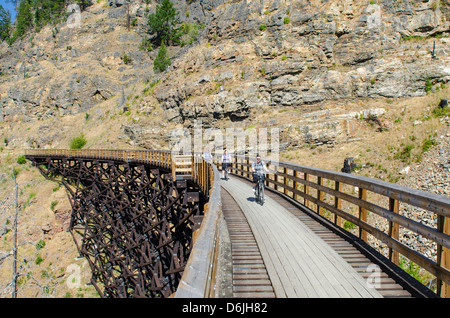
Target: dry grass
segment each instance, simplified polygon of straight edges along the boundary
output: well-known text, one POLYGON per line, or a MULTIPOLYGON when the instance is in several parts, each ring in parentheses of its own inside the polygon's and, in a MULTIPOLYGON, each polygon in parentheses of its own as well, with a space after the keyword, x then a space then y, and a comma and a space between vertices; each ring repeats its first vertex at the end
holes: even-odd
MULTIPOLYGON (((380 117, 381 121, 387 124, 387 131, 379 132, 367 120, 356 120, 352 122, 355 140, 351 142, 338 142, 332 145, 311 146, 305 145, 290 149, 280 154, 283 159, 301 164, 339 171, 343 166, 344 158, 353 157, 356 163, 361 165, 357 173, 371 177, 382 179, 386 181, 394 181, 401 176, 400 172, 405 166, 420 164, 420 156, 422 152, 422 144, 424 140, 437 137, 449 131, 448 125, 439 119, 432 116, 432 111, 439 103, 440 99, 449 95, 450 87, 426 96, 409 99, 374 101, 366 101, 365 108, 386 108, 386 113, 380 117), (410 158, 403 161, 395 156, 409 145, 413 145, 410 158)), ((358 104, 347 105, 347 109, 357 111, 362 106, 358 104)))

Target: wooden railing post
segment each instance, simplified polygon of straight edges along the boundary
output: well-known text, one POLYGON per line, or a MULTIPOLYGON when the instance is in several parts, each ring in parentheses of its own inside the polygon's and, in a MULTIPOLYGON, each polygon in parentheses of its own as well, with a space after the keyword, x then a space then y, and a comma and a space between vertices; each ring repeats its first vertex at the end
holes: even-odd
MULTIPOLYGON (((334 205, 335 208, 339 210, 341 210, 341 198, 335 196, 334 205)), ((342 226, 342 219, 339 215, 335 214, 335 224, 340 227, 342 226)), ((337 181, 335 181, 335 190, 339 192, 341 192, 341 183, 337 181)))
MULTIPOLYGON (((450 269, 450 249, 443 247, 442 259, 441 266, 447 269, 450 269)), ((441 297, 446 298, 450 298, 450 284, 448 284, 444 282, 442 288, 441 297)), ((448 235, 450 235, 450 218, 446 217, 444 217, 444 219, 443 232, 448 235)))
POLYGON ((250 178, 251 174, 251 167, 249 166, 250 162, 249 164, 249 160, 250 159, 246 158, 246 166, 247 164, 246 170, 247 172, 246 177, 249 178, 250 178))
MULTIPOLYGON (((318 201, 322 202, 323 200, 323 192, 319 190, 317 190, 317 197, 318 201)), ((317 213, 320 215, 324 214, 323 213, 323 209, 318 203, 317 206, 317 213)), ((317 181, 318 185, 323 185, 323 178, 319 176, 316 178, 318 178, 317 181)))
MULTIPOLYGON (((305 183, 304 188, 304 192, 307 196, 309 193, 309 188, 305 183)), ((307 182, 309 178, 309 174, 308 173, 304 173, 304 178, 307 182)), ((304 200, 304 204, 307 208, 309 202, 306 198, 305 196, 304 200)))
MULTIPOLYGON (((450 250, 442 245, 438 244, 437 247, 437 264, 442 267, 449 269, 450 267, 450 250)), ((438 231, 448 235, 450 232, 449 218, 442 216, 438 216, 437 223, 437 229, 438 231)), ((450 298, 450 285, 446 283, 439 279, 437 279, 437 294, 444 298, 450 298)))
MULTIPOLYGON (((297 189, 298 187, 298 183, 296 179, 297 177, 298 179, 298 170, 293 170, 294 179, 293 184, 293 186, 294 190, 299 190, 297 189)), ((298 195, 296 191, 293 192, 293 198, 296 202, 298 199, 298 195)))
POLYGON ((172 158, 171 167, 173 180, 176 180, 176 169, 175 162, 175 158, 172 158))
MULTIPOLYGON (((274 175, 274 188, 277 192, 278 190, 278 184, 277 186, 278 179, 278 175, 276 172, 274 175)), ((275 171, 278 172, 278 166, 275 166, 275 171)))
MULTIPOLYGON (((391 221, 389 223, 389 236, 394 239, 397 240, 399 239, 399 225, 391 221)), ((391 198, 389 198, 389 210, 393 212, 398 214, 399 212, 399 201, 391 198)), ((394 264, 398 265, 399 263, 399 253, 390 247, 389 250, 389 258, 394 264)))
MULTIPOLYGON (((366 223, 367 221, 367 213, 366 209, 365 209, 360 206, 359 207, 359 219, 364 222, 366 223)), ((366 189, 359 187, 358 194, 360 200, 366 201, 367 197, 367 193, 366 189)), ((359 230, 359 237, 365 242, 367 242, 367 232, 365 231, 360 227, 359 230)))
POLYGON ((283 191, 286 196, 288 191, 287 188, 288 183, 287 172, 287 168, 284 167, 283 170, 283 172, 285 176, 282 178, 284 178, 283 182, 284 186, 284 190, 283 191))

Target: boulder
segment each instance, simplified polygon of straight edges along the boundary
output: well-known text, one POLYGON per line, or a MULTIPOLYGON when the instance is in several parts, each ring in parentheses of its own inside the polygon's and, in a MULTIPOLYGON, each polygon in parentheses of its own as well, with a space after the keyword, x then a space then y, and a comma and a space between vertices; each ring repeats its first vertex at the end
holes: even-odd
POLYGON ((353 158, 351 157, 349 158, 345 158, 344 163, 344 167, 340 170, 345 173, 351 173, 356 166, 357 165, 353 162, 353 158))

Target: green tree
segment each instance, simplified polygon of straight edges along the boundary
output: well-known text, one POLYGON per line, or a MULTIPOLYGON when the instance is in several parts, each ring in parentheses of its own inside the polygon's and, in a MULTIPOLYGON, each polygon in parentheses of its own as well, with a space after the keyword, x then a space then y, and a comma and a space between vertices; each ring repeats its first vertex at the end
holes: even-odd
POLYGON ((0 4, 0 42, 3 41, 7 40, 10 38, 11 30, 11 18, 9 12, 4 9, 0 4))
POLYGON ((163 41, 156 57, 154 61, 154 70, 156 71, 163 72, 171 63, 171 62, 168 56, 167 49, 164 43, 163 41))
MULTIPOLYGON (((16 27, 11 38, 11 42, 22 36, 30 29, 34 27, 36 31, 38 31, 47 24, 51 23, 55 24, 61 21, 65 16, 65 10, 70 1, 64 0, 12 0, 8 1, 17 5, 17 10, 16 27)), ((87 6, 90 3, 86 0, 74 0, 83 7, 87 6)))
POLYGON ((84 9, 90 5, 90 0, 76 0, 76 1, 80 6, 81 10, 86 10, 84 9))
POLYGON ((13 41, 19 37, 23 36, 26 32, 26 31, 32 27, 33 16, 31 10, 31 1, 29 0, 23 0, 19 2, 19 3, 17 11, 17 15, 16 20, 17 24, 13 34, 12 41, 13 41))
POLYGON ((65 0, 34 0, 32 5, 35 11, 34 23, 37 29, 39 29, 44 26, 50 23, 53 23, 59 20, 62 16, 64 12, 65 6, 65 0))
POLYGON ((179 44, 180 38, 182 34, 180 30, 180 26, 181 22, 178 16, 178 12, 170 0, 162 0, 161 5, 156 6, 156 12, 149 15, 148 19, 149 31, 152 34, 156 33, 156 37, 155 41, 158 46, 162 43, 169 45, 173 43, 179 44))

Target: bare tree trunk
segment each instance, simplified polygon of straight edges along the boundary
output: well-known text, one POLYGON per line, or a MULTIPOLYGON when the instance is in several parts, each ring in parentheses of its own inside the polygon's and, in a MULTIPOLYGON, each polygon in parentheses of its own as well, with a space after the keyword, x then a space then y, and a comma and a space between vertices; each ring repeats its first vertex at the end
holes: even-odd
POLYGON ((17 298, 17 279, 18 275, 17 270, 17 234, 18 212, 19 212, 18 205, 18 185, 13 171, 13 177, 15 185, 15 191, 14 206, 15 210, 14 221, 14 239, 13 260, 13 289, 12 298, 17 298))

